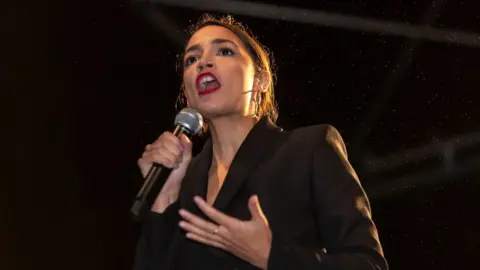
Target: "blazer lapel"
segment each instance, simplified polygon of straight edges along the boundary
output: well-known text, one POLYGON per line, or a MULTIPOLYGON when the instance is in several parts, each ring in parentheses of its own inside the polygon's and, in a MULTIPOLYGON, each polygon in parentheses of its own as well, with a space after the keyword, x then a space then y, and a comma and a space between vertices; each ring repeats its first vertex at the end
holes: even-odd
POLYGON ((183 181, 184 183, 184 190, 181 195, 180 200, 180 206, 185 209, 195 214, 200 216, 204 216, 195 204, 193 200, 194 196, 200 196, 203 198, 205 198, 208 182, 208 172, 211 165, 213 151, 211 139, 208 139, 205 143, 203 147, 201 152, 194 158, 193 163, 187 172, 183 181))
POLYGON ((276 140, 281 129, 271 122, 268 118, 264 117, 253 127, 238 150, 232 162, 226 177, 214 203, 214 207, 219 210, 224 209, 235 195, 245 181, 257 166, 262 163, 262 160, 265 156, 273 151, 273 146, 276 145, 276 140))
MULTIPOLYGON (((220 210, 225 208, 244 182, 257 166, 262 163, 263 158, 274 150, 278 136, 282 130, 270 121, 268 118, 264 117, 251 130, 238 150, 232 162, 226 177, 214 203, 214 207, 220 210)), ((213 152, 211 139, 208 139, 203 147, 201 152, 195 157, 183 181, 184 185, 184 189, 181 194, 180 202, 181 207, 188 210, 193 213, 202 217, 206 217, 198 208, 193 201, 193 197, 197 195, 206 198, 208 182, 208 173, 212 160, 213 152)))
MULTIPOLYGON (((203 147, 201 152, 194 158, 193 158, 189 167, 183 180, 179 198, 180 202, 180 208, 185 209, 198 216, 206 218, 204 214, 200 211, 193 201, 193 197, 197 195, 204 197, 206 190, 208 179, 208 172, 212 158, 212 150, 211 141, 209 138, 203 147)), ((161 269, 171 269, 175 259, 179 247, 185 239, 183 236, 184 232, 178 227, 175 231, 166 261, 161 269)))

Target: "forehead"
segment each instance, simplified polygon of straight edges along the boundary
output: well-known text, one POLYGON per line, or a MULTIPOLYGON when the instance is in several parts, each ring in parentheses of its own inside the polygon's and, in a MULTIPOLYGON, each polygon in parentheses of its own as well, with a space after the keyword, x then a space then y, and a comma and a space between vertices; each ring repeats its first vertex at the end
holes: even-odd
POLYGON ((187 48, 195 44, 211 43, 209 42, 216 39, 226 39, 231 41, 235 43, 240 46, 243 45, 241 41, 233 32, 226 28, 221 26, 211 25, 212 26, 207 26, 200 29, 194 33, 187 44, 187 48))

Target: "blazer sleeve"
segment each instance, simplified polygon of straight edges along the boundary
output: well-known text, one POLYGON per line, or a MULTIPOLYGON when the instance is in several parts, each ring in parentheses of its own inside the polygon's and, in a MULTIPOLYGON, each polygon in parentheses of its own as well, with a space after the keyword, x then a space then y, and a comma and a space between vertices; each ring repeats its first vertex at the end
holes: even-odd
POLYGON ((177 224, 179 220, 178 209, 179 211, 179 200, 171 205, 161 214, 151 211, 146 215, 141 227, 141 235, 137 245, 134 261, 133 270, 141 270, 160 269, 167 256, 168 249, 170 245, 177 224))
POLYGON ((368 199, 353 168, 348 161, 345 145, 338 131, 330 125, 321 125, 321 136, 314 148, 311 186, 316 219, 324 246, 314 250, 308 249, 288 243, 273 234, 268 266, 268 270, 298 269, 311 270, 387 270, 388 266, 383 254, 376 227, 371 217, 371 211, 368 199))

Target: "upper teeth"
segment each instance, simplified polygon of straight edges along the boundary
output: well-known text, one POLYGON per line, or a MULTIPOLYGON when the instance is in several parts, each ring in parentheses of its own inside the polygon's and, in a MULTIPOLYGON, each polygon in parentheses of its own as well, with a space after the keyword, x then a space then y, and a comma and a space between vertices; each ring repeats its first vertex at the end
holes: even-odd
POLYGON ((205 82, 215 81, 215 78, 211 76, 206 76, 202 77, 202 78, 200 82, 202 84, 207 83, 205 82))

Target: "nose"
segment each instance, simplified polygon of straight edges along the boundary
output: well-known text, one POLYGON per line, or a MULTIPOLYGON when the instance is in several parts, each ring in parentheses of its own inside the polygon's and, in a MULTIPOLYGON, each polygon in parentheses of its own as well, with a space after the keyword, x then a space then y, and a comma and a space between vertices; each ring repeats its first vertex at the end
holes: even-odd
POLYGON ((197 66, 197 71, 200 72, 207 68, 211 69, 215 66, 213 62, 209 60, 202 60, 204 59, 200 60, 197 66))

